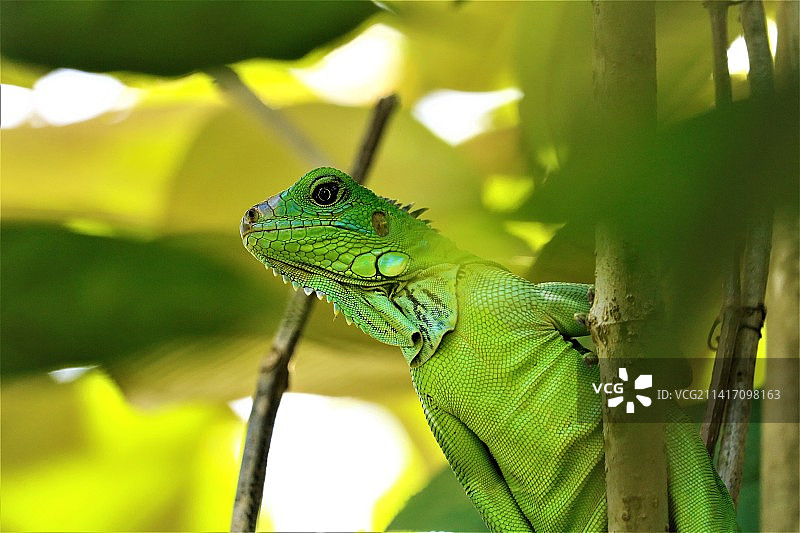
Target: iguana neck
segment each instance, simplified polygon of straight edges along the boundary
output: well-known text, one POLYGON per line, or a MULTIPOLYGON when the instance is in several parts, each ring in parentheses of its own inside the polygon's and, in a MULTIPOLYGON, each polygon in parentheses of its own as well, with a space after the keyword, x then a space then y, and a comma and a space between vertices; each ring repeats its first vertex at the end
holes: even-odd
POLYGON ((470 263, 485 263, 485 261, 459 249, 450 241, 432 230, 410 250, 414 276, 398 280, 384 290, 364 288, 357 289, 361 298, 346 297, 342 301, 342 309, 363 330, 377 340, 400 347, 409 366, 417 366, 428 360, 435 352, 445 334, 455 328, 458 316, 458 304, 456 294, 456 286, 461 266, 470 263), (396 342, 399 335, 387 335, 387 332, 399 332, 403 342, 396 342))

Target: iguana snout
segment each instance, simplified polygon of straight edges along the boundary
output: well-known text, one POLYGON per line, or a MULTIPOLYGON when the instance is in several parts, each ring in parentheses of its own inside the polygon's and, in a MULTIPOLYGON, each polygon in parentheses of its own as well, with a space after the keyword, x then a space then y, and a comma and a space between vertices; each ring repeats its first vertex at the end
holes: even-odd
POLYGON ((246 211, 240 223, 240 234, 243 239, 247 233, 253 230, 255 224, 261 220, 273 217, 274 213, 273 208, 279 204, 281 199, 281 193, 269 198, 262 202, 253 206, 246 211))

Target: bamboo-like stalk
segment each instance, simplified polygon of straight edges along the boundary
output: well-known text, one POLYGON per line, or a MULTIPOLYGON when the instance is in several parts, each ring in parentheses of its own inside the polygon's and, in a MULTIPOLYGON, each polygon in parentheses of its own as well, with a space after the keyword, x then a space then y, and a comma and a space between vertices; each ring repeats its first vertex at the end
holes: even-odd
MULTIPOLYGON (((770 217, 761 216, 748 228, 743 259, 742 287, 739 330, 736 340, 728 390, 751 390, 753 386, 757 348, 760 338, 766 312, 764 302, 770 255, 772 226, 770 217)), ((719 475, 728 488, 735 504, 738 500, 738 496, 741 484, 748 428, 752 405, 752 400, 743 395, 728 400, 720 438, 717 467, 719 475)))

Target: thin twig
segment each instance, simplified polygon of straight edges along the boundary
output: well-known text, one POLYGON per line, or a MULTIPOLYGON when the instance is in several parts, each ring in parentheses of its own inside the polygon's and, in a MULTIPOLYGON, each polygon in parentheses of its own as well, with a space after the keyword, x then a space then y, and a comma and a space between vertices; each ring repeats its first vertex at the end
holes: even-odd
POLYGON ((747 0, 740 5, 740 17, 748 53, 749 63, 748 79, 750 87, 751 96, 760 99, 769 98, 774 94, 773 62, 768 39, 765 13, 761 0, 747 0))
POLYGON ((713 68, 713 77, 715 84, 715 99, 717 108, 721 108, 731 103, 732 99, 732 90, 727 55, 728 41, 727 18, 729 2, 725 0, 711 0, 704 3, 708 10, 711 25, 713 68))
POLYGON ((360 150, 356 157, 352 167, 351 177, 359 183, 363 183, 366 177, 367 172, 372 162, 382 135, 385 126, 398 103, 398 99, 397 95, 393 94, 379 100, 375 107, 371 121, 371 124, 362 140, 360 150))
MULTIPOLYGON (((708 399, 701 434, 709 455, 713 457, 724 413, 727 397, 723 391, 730 381, 731 365, 739 327, 740 285, 740 250, 734 251, 732 263, 728 265, 723 288, 723 304, 720 314, 721 327, 712 377, 709 389, 718 392, 708 399)), ((717 110, 729 105, 732 100, 732 92, 727 55, 728 40, 727 29, 727 13, 729 2, 724 0, 712 0, 704 4, 709 11, 712 39, 713 69, 715 88, 715 98, 717 110)))
POLYGON ((739 249, 733 255, 733 259, 726 274, 723 287, 724 297, 723 304, 720 314, 722 323, 715 359, 712 377, 709 389, 717 392, 708 399, 703 423, 701 427, 701 434, 709 454, 713 458, 725 409, 727 397, 724 391, 730 382, 730 377, 737 336, 740 325, 740 268, 739 249))
POLYGON ((268 356, 263 359, 260 367, 251 411, 248 423, 241 466, 232 515, 231 532, 248 531, 255 531, 263 493, 267 459, 275 420, 282 395, 288 386, 288 364, 305 324, 314 299, 307 297, 302 291, 291 295, 268 356))
MULTIPOLYGON (((769 210, 757 210, 747 229, 741 281, 741 322, 739 328, 728 390, 751 390, 753 386, 757 348, 763 326, 766 310, 764 305, 771 247, 773 213, 769 210)), ((740 5, 740 16, 750 63, 749 80, 752 98, 759 101, 765 101, 774 95, 773 65, 768 43, 764 10, 760 0, 747 0, 740 5)), ((717 467, 721 478, 728 488, 734 503, 737 502, 741 483, 747 433, 753 399, 745 397, 730 398, 726 406, 725 421, 722 431, 717 467)))
POLYGON ((317 167, 330 164, 332 160, 321 150, 300 130, 287 120, 283 113, 267 105, 241 80, 236 72, 228 66, 223 65, 209 68, 204 71, 213 78, 215 82, 231 100, 256 118, 270 130, 276 132, 280 139, 284 139, 307 164, 312 167, 317 167))
MULTIPOLYGON (((772 224, 768 216, 761 216, 748 229, 743 262, 740 321, 732 365, 728 390, 749 390, 753 388, 757 348, 760 338, 766 312, 764 303, 770 256, 772 224)), ((737 502, 741 483, 748 427, 751 412, 752 400, 748 400, 746 394, 728 400, 725 413, 725 423, 722 428, 717 468, 721 478, 726 485, 734 502, 737 502)))
MULTIPOLYGON (((296 292, 290 299, 268 355, 261 364, 251 413, 249 418, 242 461, 231 523, 231 532, 255 531, 263 493, 266 466, 275 419, 281 398, 288 386, 289 378, 288 365, 307 319, 313 300, 301 292, 296 292)), ((376 152, 380 140, 390 117, 397 105, 397 97, 392 95, 378 101, 352 170, 352 177, 359 182, 363 182, 376 152)))

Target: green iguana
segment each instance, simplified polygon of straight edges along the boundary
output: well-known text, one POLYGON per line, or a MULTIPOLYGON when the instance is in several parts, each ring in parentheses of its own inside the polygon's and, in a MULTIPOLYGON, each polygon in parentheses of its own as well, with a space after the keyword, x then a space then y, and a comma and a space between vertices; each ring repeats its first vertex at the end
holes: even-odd
MULTIPOLYGON (((241 235, 246 248, 285 282, 333 303, 333 310, 382 343, 399 347, 410 367, 412 379, 430 427, 460 482, 491 531, 553 531, 604 530, 607 524, 600 396, 591 391, 591 384, 600 382, 597 366, 577 364, 583 357, 569 339, 589 334, 574 315, 589 312, 589 285, 565 283, 532 283, 456 247, 406 206, 378 196, 339 170, 321 167, 306 174, 292 187, 247 210, 241 222, 241 235), (588 406, 588 420, 579 420, 575 411, 578 401, 588 406)), ((667 425, 670 527, 682 531, 736 531, 734 506, 693 426, 685 420, 667 425)))

